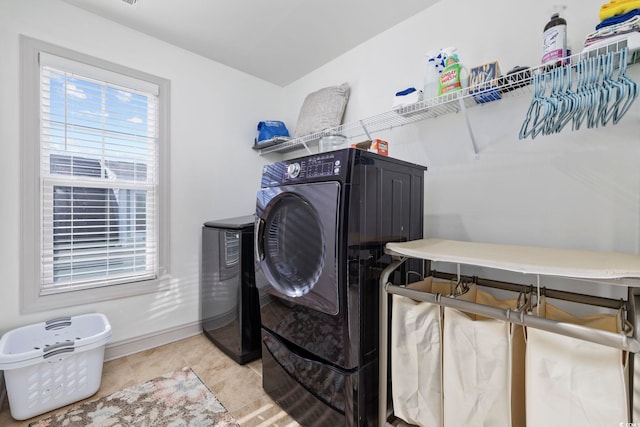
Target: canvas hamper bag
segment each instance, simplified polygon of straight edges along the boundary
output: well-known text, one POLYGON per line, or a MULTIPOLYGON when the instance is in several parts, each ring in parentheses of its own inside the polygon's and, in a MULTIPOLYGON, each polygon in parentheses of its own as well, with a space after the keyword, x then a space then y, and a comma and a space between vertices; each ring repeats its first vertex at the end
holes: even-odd
MULTIPOLYGON (((628 423, 627 375, 625 374, 627 354, 621 350, 533 328, 527 328, 526 371, 526 410, 528 427, 562 427, 570 425, 591 426, 617 426, 628 423)), ((579 318, 541 300, 539 316, 558 321, 576 324, 612 332, 620 332, 622 324, 618 315, 597 314, 579 318)), ((537 308, 533 308, 533 314, 537 314, 537 308)))
MULTIPOLYGON (((393 295, 393 305, 391 323, 391 342, 390 353, 391 357, 392 395, 394 414, 408 423, 425 427, 443 427, 442 408, 442 372, 441 307, 436 304, 416 301, 400 295, 393 295)), ((438 281, 428 277, 423 281, 410 284, 407 288, 433 293, 448 295, 451 288, 450 282, 438 281)))
MULTIPOLYGON (((522 327, 505 322, 465 313, 453 308, 445 307, 443 327, 443 366, 444 426, 488 426, 517 427, 524 426, 525 419, 524 408, 524 339, 522 327)), ((500 308, 516 310, 518 299, 498 300, 488 293, 477 289, 477 285, 471 285, 468 291, 455 298, 500 308)))

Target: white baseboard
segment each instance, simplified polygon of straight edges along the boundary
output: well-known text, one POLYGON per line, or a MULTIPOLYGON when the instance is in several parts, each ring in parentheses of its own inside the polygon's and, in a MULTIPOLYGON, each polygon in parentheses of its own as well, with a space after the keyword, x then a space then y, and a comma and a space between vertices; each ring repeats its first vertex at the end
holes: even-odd
POLYGON ((200 321, 178 327, 156 332, 131 339, 110 343, 106 345, 105 352, 105 356, 104 360, 107 361, 119 358, 153 348, 174 342, 186 338, 200 334, 202 331, 200 321))

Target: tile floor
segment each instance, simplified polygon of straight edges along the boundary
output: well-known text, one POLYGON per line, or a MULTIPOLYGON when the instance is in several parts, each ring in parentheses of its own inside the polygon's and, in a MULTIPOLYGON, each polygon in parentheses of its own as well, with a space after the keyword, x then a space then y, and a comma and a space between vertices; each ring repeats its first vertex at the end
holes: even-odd
MULTIPOLYGON (((243 427, 291 427, 300 426, 275 404, 262 390, 262 365, 260 359, 245 365, 239 365, 212 344, 204 335, 201 334, 166 345, 107 362, 103 366, 102 384, 97 394, 88 399, 101 397, 135 384, 151 379, 168 372, 187 366, 191 367, 243 427)), ((11 418, 6 398, 4 404, 0 411, 0 426, 5 427, 29 426, 28 424, 46 415, 41 415, 32 419, 18 422, 11 418)), ((62 410, 58 409, 51 413, 62 410)))

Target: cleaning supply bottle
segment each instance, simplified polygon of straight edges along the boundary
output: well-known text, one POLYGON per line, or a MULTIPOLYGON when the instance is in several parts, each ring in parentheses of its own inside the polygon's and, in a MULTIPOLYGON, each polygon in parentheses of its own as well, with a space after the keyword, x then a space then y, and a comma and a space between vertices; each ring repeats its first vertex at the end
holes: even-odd
POLYGON ((465 69, 461 64, 457 53, 457 49, 453 48, 447 48, 442 50, 446 58, 445 61, 445 69, 440 73, 439 80, 439 88, 438 95, 442 95, 451 92, 461 90, 467 85, 468 74, 465 69))
POLYGON ((442 56, 438 54, 439 55, 427 55, 426 61, 426 65, 424 75, 423 98, 424 100, 428 100, 434 98, 438 96, 439 81, 439 77, 440 71, 443 67, 439 67, 438 64, 439 61, 438 56, 442 56))
POLYGON ((561 65, 563 59, 567 54, 567 24, 565 20, 559 16, 559 13, 554 13, 551 17, 550 21, 545 25, 543 33, 543 47, 542 64, 552 66, 561 65))

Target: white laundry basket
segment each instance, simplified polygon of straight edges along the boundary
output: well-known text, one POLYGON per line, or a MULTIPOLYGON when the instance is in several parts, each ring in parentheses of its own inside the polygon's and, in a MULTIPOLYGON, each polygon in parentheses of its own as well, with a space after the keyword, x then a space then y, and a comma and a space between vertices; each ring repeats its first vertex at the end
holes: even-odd
POLYGON ((105 345, 111 337, 111 327, 105 315, 97 313, 65 317, 14 329, 4 334, 0 340, 0 370, 4 371, 8 398, 12 417, 18 420, 23 420, 69 404, 93 395, 100 388, 105 345))

